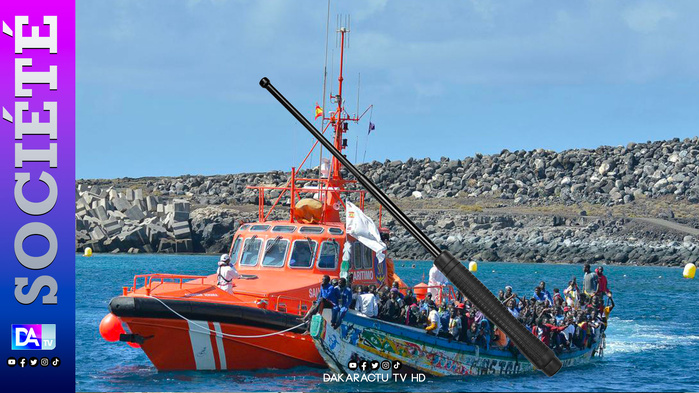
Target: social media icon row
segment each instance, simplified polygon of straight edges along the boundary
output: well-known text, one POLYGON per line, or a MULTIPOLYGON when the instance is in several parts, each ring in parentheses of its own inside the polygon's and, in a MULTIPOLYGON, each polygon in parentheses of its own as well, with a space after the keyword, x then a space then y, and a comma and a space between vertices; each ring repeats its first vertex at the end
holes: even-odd
POLYGON ((363 360, 359 361, 355 360, 348 361, 348 368, 351 370, 371 371, 375 371, 380 368, 385 371, 392 369, 396 371, 401 369, 402 365, 401 361, 394 361, 384 360, 380 362, 376 360, 370 361, 363 360))
POLYGON ((50 359, 46 357, 41 358, 40 360, 35 357, 28 358, 22 357, 16 359, 13 357, 9 357, 7 360, 7 365, 10 367, 14 367, 18 365, 22 368, 27 366, 34 367, 41 365, 42 367, 46 367, 50 364, 54 367, 59 367, 61 360, 57 357, 50 359))

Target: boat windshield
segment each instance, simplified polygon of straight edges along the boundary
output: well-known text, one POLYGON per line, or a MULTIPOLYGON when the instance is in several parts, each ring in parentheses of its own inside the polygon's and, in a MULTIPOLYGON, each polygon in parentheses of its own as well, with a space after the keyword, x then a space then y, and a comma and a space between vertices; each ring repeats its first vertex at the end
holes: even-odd
POLYGON ((256 266, 259 258, 259 252, 262 244, 262 240, 254 236, 245 240, 243 248, 243 252, 240 263, 241 266, 256 266))
POLYGON ((294 241, 290 259, 289 266, 293 268, 310 268, 313 264, 313 260, 316 252, 317 242, 311 240, 308 238, 305 240, 298 240, 294 241))
POLYGON ((266 244, 265 251, 262 263, 262 266, 273 267, 280 267, 284 265, 286 254, 289 244, 289 240, 283 239, 279 236, 274 239, 269 239, 266 244))
POLYGON ((235 265, 238 259, 241 247, 241 239, 239 236, 235 241, 232 249, 231 258, 231 265, 235 265))
POLYGON ((337 265, 337 261, 339 253, 339 243, 333 239, 329 241, 324 241, 321 246, 320 253, 318 260, 318 268, 323 269, 335 269, 337 265))

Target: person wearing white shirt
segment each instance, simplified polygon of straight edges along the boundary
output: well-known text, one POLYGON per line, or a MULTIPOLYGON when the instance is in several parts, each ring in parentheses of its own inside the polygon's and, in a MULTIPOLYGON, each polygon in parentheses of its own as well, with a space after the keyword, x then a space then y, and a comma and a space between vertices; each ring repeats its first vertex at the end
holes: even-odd
POLYGON ((232 293, 232 289, 235 285, 232 281, 235 279, 241 278, 234 266, 232 266, 230 256, 227 254, 222 254, 218 263, 217 278, 217 284, 219 288, 229 293, 232 293))
POLYGON ((368 317, 376 317, 378 314, 378 305, 376 297, 373 293, 369 292, 369 287, 365 285, 362 289, 362 294, 360 295, 356 305, 356 311, 361 314, 368 317))
POLYGON ((436 286, 443 286, 448 284, 448 280, 444 275, 437 267, 433 265, 429 272, 428 291, 437 302, 441 302, 441 289, 436 286))
POLYGON ((427 332, 432 334, 437 335, 441 328, 440 316, 436 309, 434 305, 430 305, 430 312, 428 316, 428 325, 426 328, 427 332))

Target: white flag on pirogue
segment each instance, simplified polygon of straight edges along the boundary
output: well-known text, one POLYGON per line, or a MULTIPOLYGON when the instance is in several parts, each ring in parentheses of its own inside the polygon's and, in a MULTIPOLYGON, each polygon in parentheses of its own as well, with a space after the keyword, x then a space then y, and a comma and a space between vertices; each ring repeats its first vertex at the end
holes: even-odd
POLYGON ((381 263, 385 260, 385 253, 387 246, 381 240, 379 232, 372 219, 367 216, 356 206, 350 202, 346 200, 346 227, 347 233, 375 252, 378 262, 381 263))

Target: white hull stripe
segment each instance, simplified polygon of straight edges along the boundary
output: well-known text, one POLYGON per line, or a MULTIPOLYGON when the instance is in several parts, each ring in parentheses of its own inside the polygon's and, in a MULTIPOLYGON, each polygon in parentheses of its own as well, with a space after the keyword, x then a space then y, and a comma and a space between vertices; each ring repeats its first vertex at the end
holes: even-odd
POLYGON ((208 327, 208 322, 204 321, 188 321, 190 341, 197 370, 216 370, 216 368, 209 330, 202 328, 204 327, 208 327))
POLYGON ((221 365, 221 370, 225 370, 227 369, 225 349, 223 343, 222 337, 222 332, 221 327, 219 322, 213 322, 214 328, 216 335, 216 342, 220 365, 221 365))

